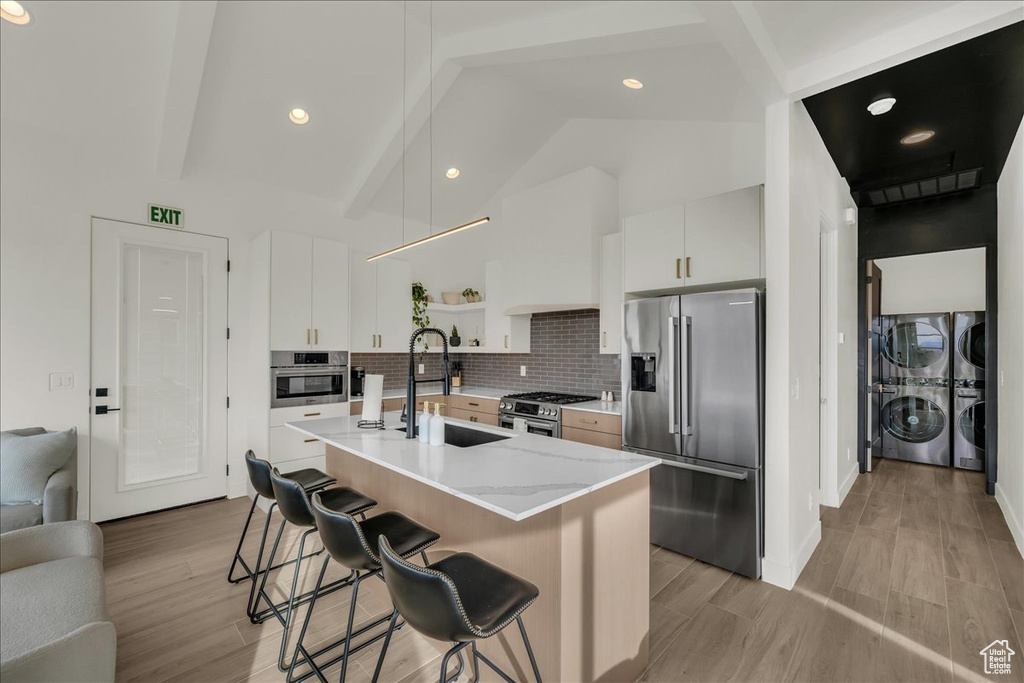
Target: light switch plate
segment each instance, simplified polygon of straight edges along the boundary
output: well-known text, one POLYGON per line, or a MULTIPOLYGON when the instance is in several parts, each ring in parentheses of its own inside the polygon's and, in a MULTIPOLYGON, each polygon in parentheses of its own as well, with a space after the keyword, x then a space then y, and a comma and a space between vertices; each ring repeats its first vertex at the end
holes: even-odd
POLYGON ((74 387, 74 373, 49 373, 49 391, 57 391, 72 390, 74 387))
POLYGON ((424 374, 425 370, 425 365, 421 363, 422 364, 418 364, 418 374, 424 374))
POLYGON ((846 335, 842 332, 841 331, 838 335, 838 343, 840 344, 844 344, 846 335))
POLYGON ((521 365, 523 366, 520 366, 520 375, 524 377, 527 375, 527 370, 525 365, 521 365))

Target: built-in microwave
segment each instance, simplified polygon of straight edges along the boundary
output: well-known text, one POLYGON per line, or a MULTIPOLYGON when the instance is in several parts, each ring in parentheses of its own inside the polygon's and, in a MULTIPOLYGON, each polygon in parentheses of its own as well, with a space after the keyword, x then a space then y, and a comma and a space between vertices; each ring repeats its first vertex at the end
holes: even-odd
POLYGON ((278 408, 344 402, 348 400, 348 353, 343 351, 310 352, 306 351, 271 351, 270 386, 271 408, 278 408))

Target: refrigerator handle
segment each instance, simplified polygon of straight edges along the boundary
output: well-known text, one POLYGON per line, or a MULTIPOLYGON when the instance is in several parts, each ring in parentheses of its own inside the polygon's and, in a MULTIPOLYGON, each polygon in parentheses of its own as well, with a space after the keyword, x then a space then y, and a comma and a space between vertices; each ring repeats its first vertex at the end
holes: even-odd
POLYGON ((682 371, 680 375, 684 378, 681 393, 681 412, 683 420, 682 434, 687 436, 692 435, 692 428, 690 412, 690 367, 691 363, 690 340, 691 316, 681 316, 680 338, 682 350, 681 357, 682 371))
POLYGON ((743 481, 748 480, 748 472, 739 473, 701 465, 667 460, 662 459, 660 464, 676 468, 694 471, 707 474, 743 481))
POLYGON ((677 389, 677 380, 675 367, 677 362, 675 357, 678 332, 679 318, 672 316, 668 317, 669 331, 668 373, 670 380, 668 391, 669 407, 668 405, 669 419, 669 433, 674 434, 678 433, 678 425, 676 421, 676 414, 675 397, 677 389))

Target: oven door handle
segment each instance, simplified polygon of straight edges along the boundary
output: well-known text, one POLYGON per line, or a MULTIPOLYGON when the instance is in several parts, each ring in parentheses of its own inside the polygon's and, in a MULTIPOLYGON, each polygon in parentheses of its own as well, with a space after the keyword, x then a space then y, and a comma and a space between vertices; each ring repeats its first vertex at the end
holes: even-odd
POLYGON ((536 421, 511 415, 503 415, 499 418, 504 422, 506 422, 513 426, 514 426, 514 420, 519 419, 525 420, 525 425, 549 430, 554 433, 556 423, 550 422, 544 422, 536 421))
POLYGON ((275 368, 273 371, 274 376, 284 377, 305 376, 315 376, 336 375, 345 376, 345 367, 333 366, 329 368, 319 369, 312 367, 303 369, 281 368, 275 368))

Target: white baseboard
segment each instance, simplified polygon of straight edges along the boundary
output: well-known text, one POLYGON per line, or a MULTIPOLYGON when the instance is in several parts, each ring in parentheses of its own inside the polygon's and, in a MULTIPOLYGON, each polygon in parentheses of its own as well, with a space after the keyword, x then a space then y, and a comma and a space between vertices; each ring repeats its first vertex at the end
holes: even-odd
POLYGON ((1004 488, 997 482, 995 486, 995 498, 1006 520, 1019 552, 1024 556, 1024 525, 1021 520, 1017 519, 1007 499, 1004 488))
POLYGON ((854 485, 859 474, 859 466, 854 466, 849 474, 844 481, 840 484, 839 491, 839 499, 837 507, 841 506, 847 495, 854 485))
POLYGON ((797 579, 821 540, 821 525, 819 521, 814 524, 796 552, 792 564, 786 565, 766 559, 762 561, 762 579, 766 582, 787 590, 791 590, 795 584, 797 579))

